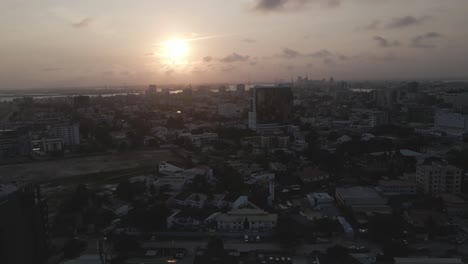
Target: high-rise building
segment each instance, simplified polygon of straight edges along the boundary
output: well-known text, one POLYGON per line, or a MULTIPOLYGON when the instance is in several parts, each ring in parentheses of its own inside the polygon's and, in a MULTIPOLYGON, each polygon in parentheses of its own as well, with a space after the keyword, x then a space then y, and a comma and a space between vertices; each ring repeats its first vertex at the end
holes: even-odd
POLYGON ((429 193, 433 195, 438 195, 444 193, 456 194, 460 193, 461 188, 462 174, 462 170, 454 166, 441 162, 437 161, 433 161, 429 162, 427 161, 423 164, 417 165, 416 180, 419 188, 426 193, 429 193))
POLYGON ((145 95, 153 95, 157 94, 157 86, 155 85, 149 85, 148 89, 145 91, 145 95))
POLYGON ((293 96, 292 91, 290 86, 256 86, 252 92, 253 97, 251 98, 248 124, 250 129, 260 131, 282 128, 290 125, 292 118, 293 96))
POLYGON ((47 219, 46 208, 44 203, 40 195, 40 190, 38 186, 30 184, 19 185, 17 184, 5 184, 0 186, 0 257, 1 263, 16 264, 40 264, 45 263, 47 257, 48 251, 47 219))
POLYGON ((388 116, 386 112, 380 111, 374 111, 369 113, 369 126, 372 127, 377 127, 379 126, 388 124, 388 116))

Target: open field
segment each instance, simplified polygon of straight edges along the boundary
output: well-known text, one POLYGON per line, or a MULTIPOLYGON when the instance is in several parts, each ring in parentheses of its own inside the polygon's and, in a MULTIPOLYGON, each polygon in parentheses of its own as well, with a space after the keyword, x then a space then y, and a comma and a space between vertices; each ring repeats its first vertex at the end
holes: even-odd
POLYGON ((143 151, 136 151, 106 155, 83 157, 31 163, 7 165, 0 166, 0 182, 23 181, 46 182, 60 180, 67 180, 76 176, 99 177, 99 175, 104 175, 108 176, 113 172, 119 172, 131 173, 132 169, 139 170, 156 170, 159 162, 165 160, 180 161, 180 158, 170 150, 164 148, 163 150, 143 151))

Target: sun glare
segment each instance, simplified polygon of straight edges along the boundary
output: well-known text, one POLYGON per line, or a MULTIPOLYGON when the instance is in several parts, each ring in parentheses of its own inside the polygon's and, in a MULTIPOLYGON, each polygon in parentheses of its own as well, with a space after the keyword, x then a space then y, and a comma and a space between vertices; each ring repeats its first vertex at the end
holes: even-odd
POLYGON ((178 63, 182 61, 186 56, 188 54, 189 48, 187 41, 182 39, 173 39, 167 41, 163 43, 162 48, 163 55, 169 60, 173 62, 178 63))

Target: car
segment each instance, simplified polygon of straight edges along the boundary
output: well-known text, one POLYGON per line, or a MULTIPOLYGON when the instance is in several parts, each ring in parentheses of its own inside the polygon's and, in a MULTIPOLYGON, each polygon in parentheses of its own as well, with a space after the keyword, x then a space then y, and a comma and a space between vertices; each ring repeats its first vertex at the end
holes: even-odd
POLYGON ((256 236, 256 242, 260 242, 261 240, 260 236, 256 236))
POLYGON ((244 242, 247 242, 245 243, 249 242, 249 236, 248 235, 244 235, 244 242))

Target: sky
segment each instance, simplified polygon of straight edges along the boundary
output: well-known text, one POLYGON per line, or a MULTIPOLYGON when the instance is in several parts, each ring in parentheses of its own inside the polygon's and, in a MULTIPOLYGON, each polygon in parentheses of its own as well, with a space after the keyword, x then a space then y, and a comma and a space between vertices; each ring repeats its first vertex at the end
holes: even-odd
POLYGON ((468 1, 464 0, 173 0, 82 0, 78 1, 32 0, 0 0, 0 89, 148 84, 229 82, 235 83, 258 82, 273 82, 295 78, 300 75, 315 79, 334 77, 338 80, 381 80, 404 79, 467 78, 468 72, 468 1))

